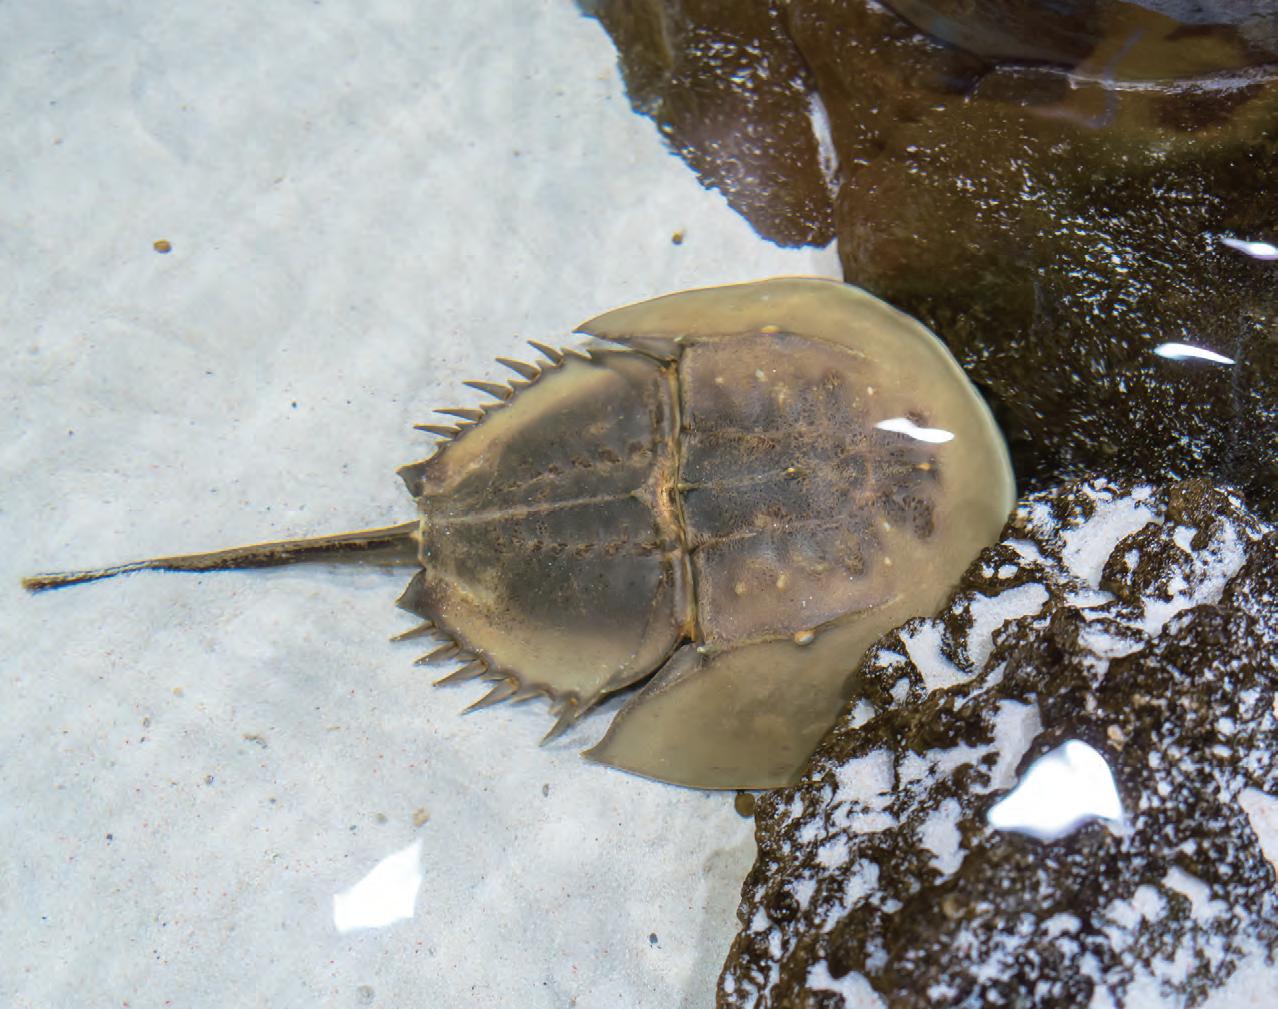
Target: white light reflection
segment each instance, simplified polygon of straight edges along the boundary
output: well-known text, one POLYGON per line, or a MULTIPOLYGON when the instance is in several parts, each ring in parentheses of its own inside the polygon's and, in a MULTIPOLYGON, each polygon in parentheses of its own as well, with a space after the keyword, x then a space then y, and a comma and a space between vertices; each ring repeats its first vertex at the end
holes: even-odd
POLYGON ((344 933, 355 929, 383 927, 413 917, 416 897, 423 880, 420 865, 421 840, 417 840, 407 847, 384 858, 356 884, 333 897, 333 921, 338 931, 344 933))
POLYGON ((880 430, 903 434, 920 441, 935 444, 941 444, 951 440, 956 436, 946 429, 922 427, 918 426, 907 417, 894 417, 876 423, 875 427, 880 430))
POLYGON ((1268 261, 1278 260, 1278 247, 1266 242, 1243 240, 1227 236, 1220 236, 1221 243, 1237 251, 1256 259, 1268 261))
POLYGON ((1104 759, 1094 748, 1079 740, 1069 740, 1032 763, 1015 789, 988 810, 988 823, 997 829, 1024 833, 1042 840, 1053 840, 1063 836, 1090 820, 1099 819, 1115 823, 1122 820, 1122 808, 1112 774, 1104 759))
POLYGON ((1232 365, 1236 363, 1234 359, 1222 355, 1207 349, 1181 343, 1164 343, 1154 348, 1154 353, 1162 357, 1173 360, 1198 359, 1224 365, 1232 365))

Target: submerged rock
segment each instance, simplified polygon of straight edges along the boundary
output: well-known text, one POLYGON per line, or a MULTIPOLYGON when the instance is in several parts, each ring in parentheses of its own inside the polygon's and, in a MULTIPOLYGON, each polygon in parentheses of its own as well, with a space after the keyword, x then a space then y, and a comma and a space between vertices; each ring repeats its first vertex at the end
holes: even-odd
POLYGON ((818 135, 810 118, 808 101, 815 85, 801 57, 788 38, 780 9, 775 5, 717 0, 579 0, 580 8, 603 23, 618 48, 622 73, 635 110, 652 118, 665 139, 696 173, 704 186, 715 189, 765 237, 784 246, 828 243, 834 237, 832 195, 818 135))
MULTIPOLYGON (((698 0, 592 1, 586 4, 617 42, 631 95, 709 185, 718 185, 763 235, 782 241, 823 241, 823 205, 832 204, 844 276, 919 318, 943 338, 990 399, 1008 436, 1021 485, 1033 491, 1091 472, 1171 480, 1202 476, 1239 486, 1265 518, 1278 518, 1278 186, 1278 66, 1266 63, 1278 33, 1278 12, 1265 5, 1189 5, 1158 1, 1161 12, 1100 0, 1085 5, 961 4, 977 37, 993 24, 1053 49, 1061 65, 998 64, 1008 50, 977 40, 978 53, 943 43, 872 0, 792 0, 767 4, 729 4, 698 0), (1061 35, 1052 17, 1072 9, 1061 35), (1133 9, 1145 22, 1107 15, 1133 9)), ((948 0, 900 0, 914 16, 959 39, 948 0)))
POLYGON ((932 620, 913 620, 878 643, 860 669, 862 695, 818 750, 798 786, 763 795, 755 810, 759 851, 738 911, 742 926, 719 981, 719 1007, 961 1007, 1194 1006, 1278 991, 1278 701, 1278 532, 1247 511, 1236 496, 1194 480, 1159 490, 1093 481, 1031 497, 1017 510, 1001 541, 973 563, 946 613, 932 620), (1091 761, 1100 772, 1083 808, 1071 816, 1061 774, 1091 761), (1035 798, 1039 809, 1031 816, 1016 808, 1035 798))

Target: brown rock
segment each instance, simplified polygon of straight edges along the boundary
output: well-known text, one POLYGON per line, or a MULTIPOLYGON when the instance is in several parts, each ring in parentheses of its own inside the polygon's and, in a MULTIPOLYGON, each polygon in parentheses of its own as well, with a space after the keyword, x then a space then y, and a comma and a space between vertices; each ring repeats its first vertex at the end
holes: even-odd
POLYGON ((638 112, 651 117, 672 148, 689 164, 705 187, 714 188, 765 237, 781 245, 827 244, 834 237, 831 193, 808 107, 814 86, 801 57, 789 41, 778 7, 725 0, 581 0, 581 8, 603 24, 618 47, 622 72, 632 104, 638 112))

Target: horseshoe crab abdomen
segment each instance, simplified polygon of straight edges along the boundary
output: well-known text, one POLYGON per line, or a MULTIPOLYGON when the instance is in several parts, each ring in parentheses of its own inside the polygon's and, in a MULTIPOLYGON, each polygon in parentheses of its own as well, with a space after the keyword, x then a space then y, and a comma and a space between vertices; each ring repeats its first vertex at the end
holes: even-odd
POLYGON ((400 470, 420 509, 420 571, 405 594, 402 605, 427 618, 483 663, 488 679, 512 678, 515 690, 544 693, 569 717, 592 706, 604 692, 622 688, 654 670, 687 632, 692 617, 686 557, 670 496, 676 468, 677 407, 670 368, 641 355, 612 351, 566 357, 429 459, 400 470))

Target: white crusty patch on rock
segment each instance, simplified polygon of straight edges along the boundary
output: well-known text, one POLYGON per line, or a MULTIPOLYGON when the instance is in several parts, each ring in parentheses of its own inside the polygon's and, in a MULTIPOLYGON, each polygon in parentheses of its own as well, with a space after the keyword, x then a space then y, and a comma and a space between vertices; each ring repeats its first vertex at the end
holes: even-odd
POLYGON ((944 654, 942 632, 938 626, 931 622, 921 622, 912 630, 901 633, 901 640, 908 656, 918 670, 928 691, 942 689, 964 682, 969 676, 968 672, 960 669, 944 654))
POLYGON ((1093 588, 1099 587, 1103 567, 1120 541, 1159 518, 1147 503, 1148 495, 1141 497, 1131 493, 1119 496, 1108 485, 1099 485, 1084 491, 1094 504, 1094 510, 1083 524, 1064 527, 1059 533, 1064 544, 1061 559, 1071 575, 1093 588))
POLYGON ((876 810, 883 809, 889 800, 894 784, 894 756, 890 750, 882 749, 864 757, 854 759, 836 770, 837 789, 833 800, 834 804, 854 803, 876 810))
POLYGON ((997 760, 991 773, 988 789, 1008 790, 1014 786, 1016 781, 1016 768, 1042 729, 1041 716, 1036 705, 1013 700, 1003 700, 998 703, 994 720, 994 742, 993 747, 997 760))
POLYGON ((806 980, 808 988, 817 991, 828 991, 836 993, 842 997, 845 1009, 886 1009, 886 1002, 876 993, 863 975, 854 972, 837 979, 831 976, 827 965, 823 962, 818 962, 811 967, 806 980))
MULTIPOLYGON (((1222 523, 1204 548, 1198 551, 1185 550, 1189 571, 1182 573, 1178 571, 1171 574, 1161 592, 1144 600, 1144 619, 1142 628, 1149 637, 1157 636, 1173 616, 1189 608, 1218 601, 1226 585, 1240 570, 1245 559, 1245 551, 1237 530, 1233 526, 1222 523)), ((1182 527, 1175 530, 1174 538, 1178 547, 1185 549, 1185 542, 1192 540, 1194 531, 1182 527)))
MULTIPOLYGON (((1258 842, 1265 856, 1278 876, 1278 798, 1253 787, 1246 787, 1239 792, 1238 800, 1248 818, 1251 827, 1257 836, 1258 842)), ((1270 759, 1277 759, 1271 754, 1270 759)))
POLYGON ((1037 583, 1030 583, 1011 588, 993 595, 978 595, 967 604, 970 627, 967 639, 967 655, 972 668, 977 671, 983 668, 993 648, 993 635, 997 630, 1013 620, 1038 613, 1048 601, 1049 594, 1045 586, 1037 583))
POLYGON ((1193 916, 1200 921, 1209 921, 1227 910, 1226 905, 1221 901, 1212 898, 1212 889, 1208 884, 1177 866, 1173 866, 1163 878, 1161 885, 1180 894, 1189 900, 1193 916))
POLYGON ((958 869, 962 861, 958 824, 962 809, 954 798, 948 798, 930 815, 925 818, 919 829, 919 842, 932 853, 932 864, 943 874, 948 876, 958 869))

